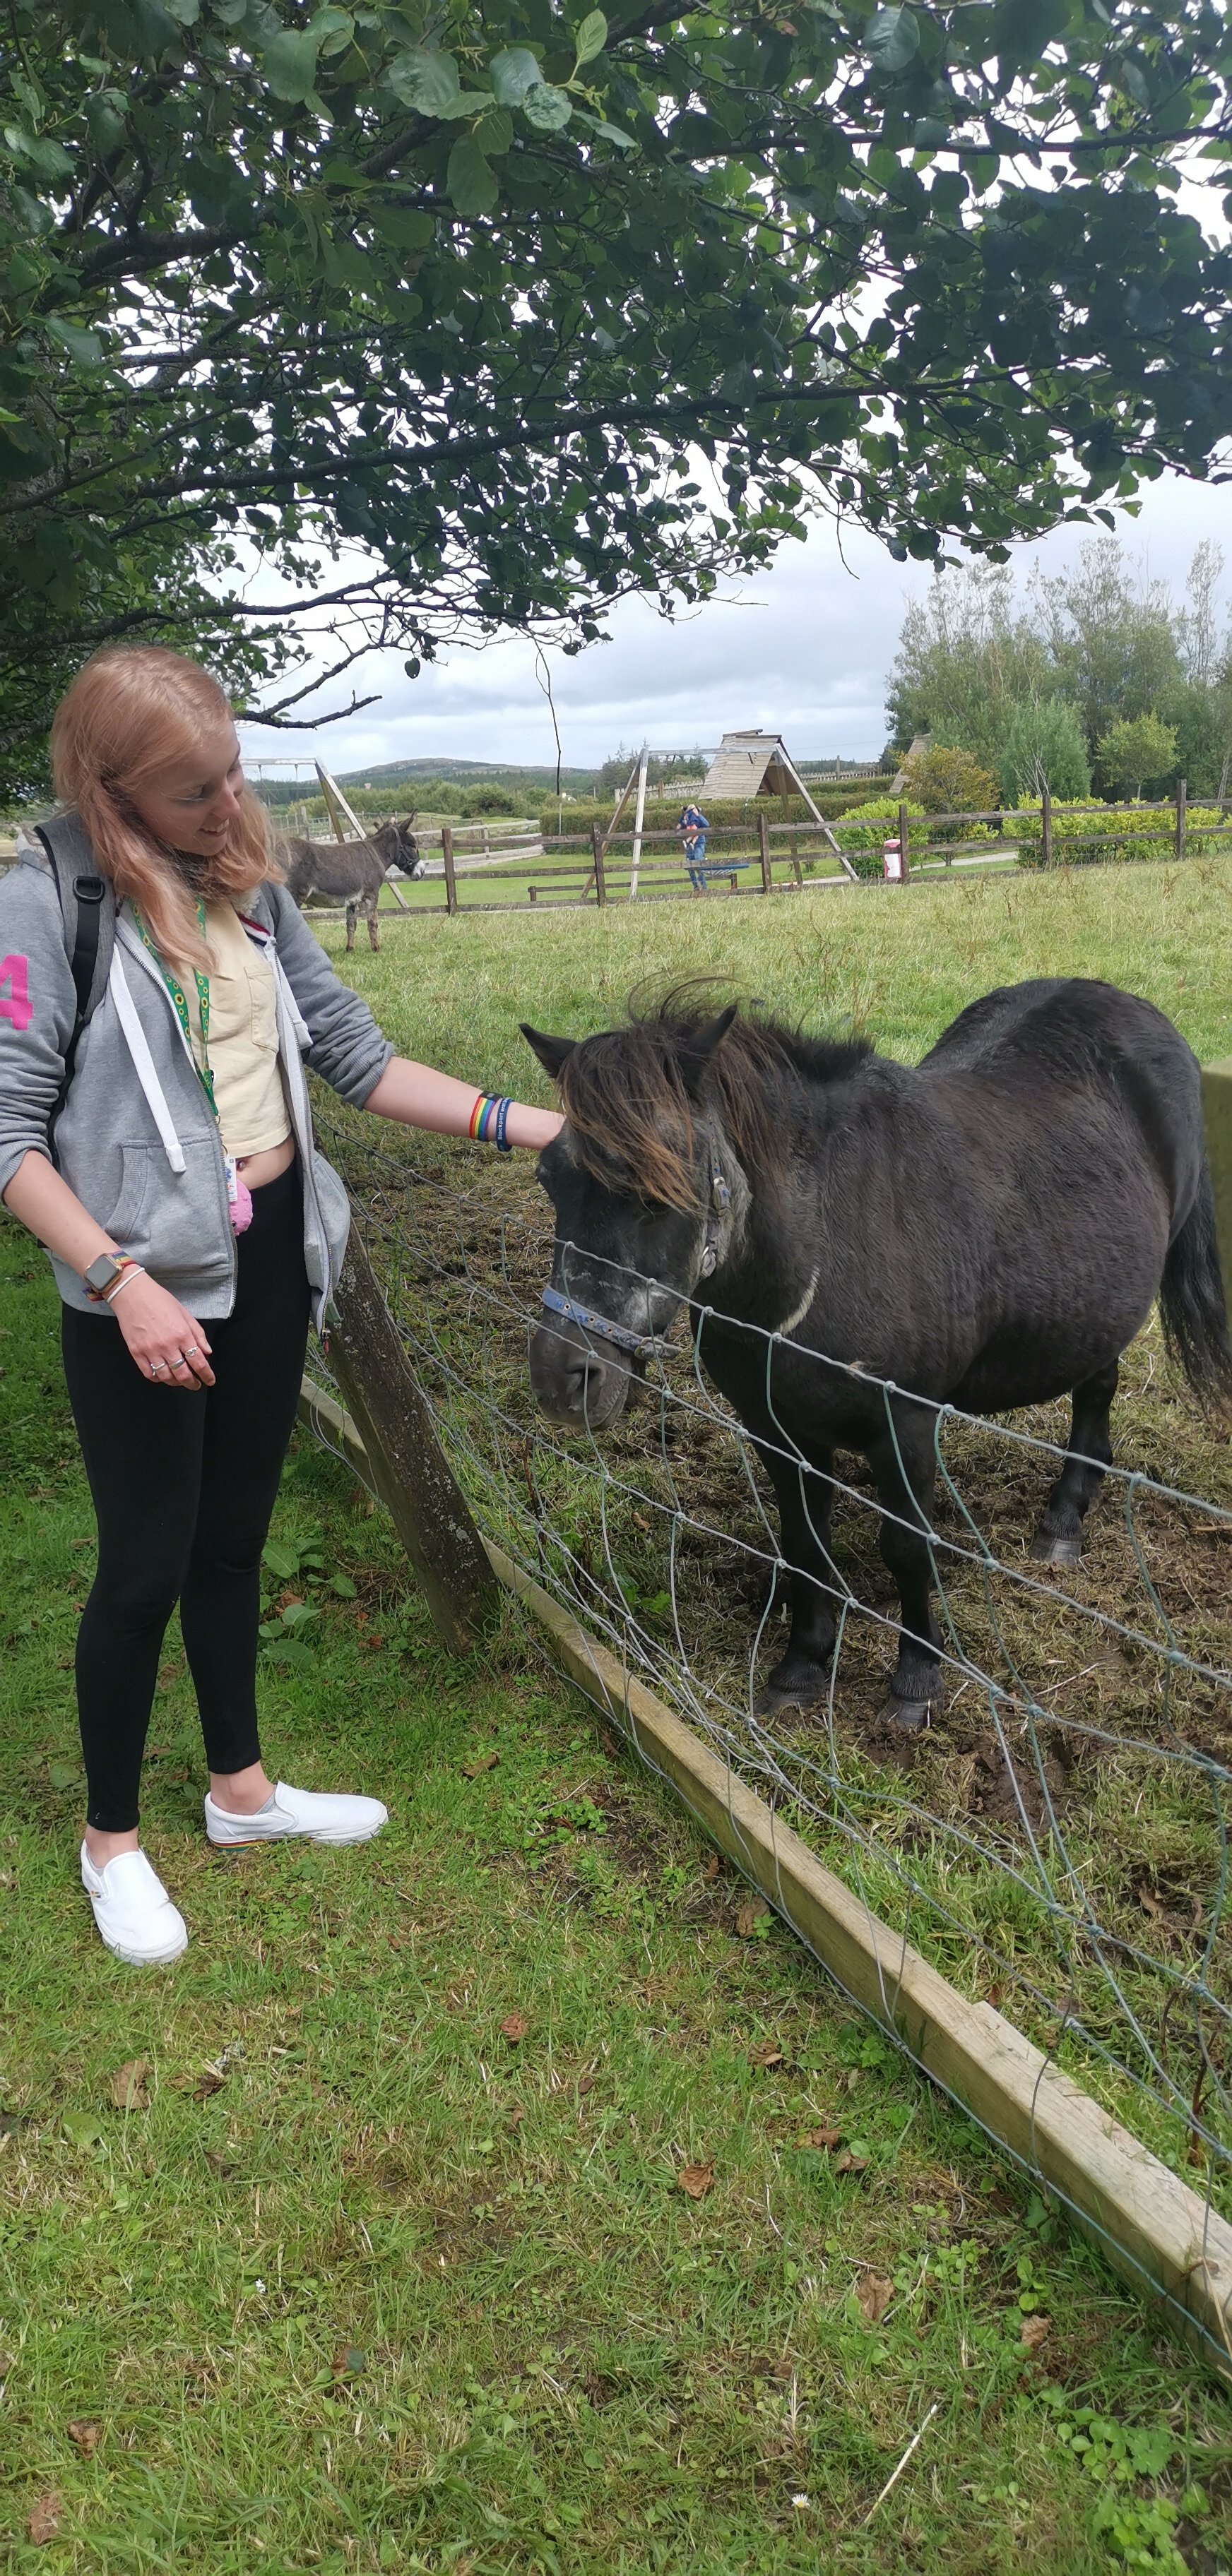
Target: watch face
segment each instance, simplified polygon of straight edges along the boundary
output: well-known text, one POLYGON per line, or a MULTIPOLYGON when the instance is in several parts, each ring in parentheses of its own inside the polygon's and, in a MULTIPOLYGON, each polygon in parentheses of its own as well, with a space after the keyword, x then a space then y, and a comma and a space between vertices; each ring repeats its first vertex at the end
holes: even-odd
POLYGON ((111 1255, 105 1254, 96 1257, 83 1274, 87 1285, 98 1293, 107 1289, 120 1274, 120 1266, 111 1255))

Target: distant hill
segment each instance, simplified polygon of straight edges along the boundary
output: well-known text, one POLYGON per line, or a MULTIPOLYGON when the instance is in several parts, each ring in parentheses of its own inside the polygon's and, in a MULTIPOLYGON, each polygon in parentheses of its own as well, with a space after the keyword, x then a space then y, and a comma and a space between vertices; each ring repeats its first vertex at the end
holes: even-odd
MULTIPOLYGON (((540 767, 485 763, 441 758, 396 762, 339 774, 339 783, 348 791, 352 786, 378 788, 446 782, 466 787, 493 784, 526 790, 534 796, 556 791, 555 764, 540 767)), ((562 768, 561 787, 571 795, 593 794, 598 780, 598 765, 590 769, 562 768)))

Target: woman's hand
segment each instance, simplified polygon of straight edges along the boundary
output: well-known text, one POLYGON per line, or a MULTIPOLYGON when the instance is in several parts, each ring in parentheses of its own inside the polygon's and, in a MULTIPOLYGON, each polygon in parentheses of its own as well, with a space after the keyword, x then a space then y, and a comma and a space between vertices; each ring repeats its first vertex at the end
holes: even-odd
POLYGON ((156 1385, 173 1386, 192 1392, 215 1383, 209 1363, 210 1344, 202 1327, 184 1306, 145 1272, 125 1272, 123 1284, 113 1291, 116 1320, 129 1350, 141 1373, 156 1385))

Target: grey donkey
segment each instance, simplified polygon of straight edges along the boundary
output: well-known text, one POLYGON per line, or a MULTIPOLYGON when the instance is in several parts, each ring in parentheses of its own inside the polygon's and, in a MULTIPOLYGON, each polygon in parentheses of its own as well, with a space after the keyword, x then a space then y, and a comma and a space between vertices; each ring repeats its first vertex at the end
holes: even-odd
POLYGON ((362 910, 367 922, 371 949, 379 950, 378 909, 381 885, 391 867, 398 866, 412 878, 422 876, 425 866, 408 820, 389 820, 369 839, 345 843, 316 842, 290 837, 285 843, 287 887, 300 909, 312 892, 346 904, 346 951, 354 950, 357 914, 362 910))

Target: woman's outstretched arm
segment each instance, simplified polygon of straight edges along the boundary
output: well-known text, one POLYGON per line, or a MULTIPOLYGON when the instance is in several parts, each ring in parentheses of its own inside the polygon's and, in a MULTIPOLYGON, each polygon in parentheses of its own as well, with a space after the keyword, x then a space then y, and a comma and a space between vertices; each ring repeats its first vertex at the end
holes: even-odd
MULTIPOLYGON (((422 1064, 395 1057, 388 1063, 364 1103, 365 1108, 381 1116, 428 1131, 455 1136, 467 1136, 476 1099, 476 1087, 422 1064)), ((537 1108, 515 1101, 510 1105, 505 1132, 508 1144, 536 1151, 551 1142, 564 1122, 558 1111, 537 1108)))

